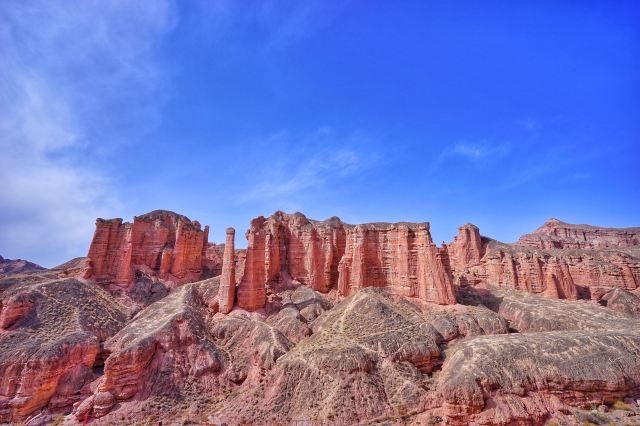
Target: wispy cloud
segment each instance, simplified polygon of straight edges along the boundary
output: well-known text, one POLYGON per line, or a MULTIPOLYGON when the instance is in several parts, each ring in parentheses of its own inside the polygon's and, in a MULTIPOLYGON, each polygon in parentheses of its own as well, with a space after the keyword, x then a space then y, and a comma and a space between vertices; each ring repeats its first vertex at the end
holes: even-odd
POLYGON ((491 144, 484 142, 473 143, 467 142, 460 142, 445 149, 434 159, 431 166, 431 170, 435 171, 449 161, 458 161, 463 160, 478 165, 494 161, 503 157, 509 154, 511 147, 509 143, 491 144))
POLYGON ((241 189, 240 201, 286 199, 304 191, 324 188, 343 179, 351 177, 373 166, 380 157, 368 143, 369 138, 356 132, 346 135, 339 134, 327 126, 322 126, 310 133, 293 135, 286 132, 279 132, 267 138, 269 146, 281 145, 291 147, 295 141, 301 148, 295 152, 289 151, 286 156, 281 156, 275 163, 267 162, 261 170, 254 170, 253 178, 248 186, 241 189))
POLYGON ((128 136, 117 130, 129 120, 145 119, 151 124, 159 117, 166 81, 154 55, 157 43, 175 24, 175 11, 169 2, 106 2, 92 1, 73 3, 52 1, 30 2, 8 1, 0 5, 0 55, 3 63, 0 69, 0 162, 0 254, 10 257, 28 257, 47 266, 85 252, 90 240, 94 218, 120 210, 115 186, 100 169, 100 155, 112 144, 128 136), (155 105, 132 101, 157 93, 155 105), (125 104, 128 110, 119 115, 105 113, 125 104))

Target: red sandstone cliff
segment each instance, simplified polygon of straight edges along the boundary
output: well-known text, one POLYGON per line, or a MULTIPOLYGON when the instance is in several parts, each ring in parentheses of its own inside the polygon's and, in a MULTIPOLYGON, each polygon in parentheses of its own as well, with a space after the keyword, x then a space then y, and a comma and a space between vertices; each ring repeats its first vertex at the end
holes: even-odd
POLYGON ((92 268, 92 277, 98 281, 110 282, 123 287, 130 283, 136 270, 142 270, 175 282, 187 282, 199 279, 202 272, 203 258, 207 253, 208 226, 203 231, 198 221, 191 221, 186 217, 169 211, 157 210, 141 216, 136 216, 133 223, 123 222, 121 218, 108 220, 100 219, 96 220, 96 229, 88 254, 92 268))
POLYGON ((573 225, 551 218, 531 234, 523 235, 516 244, 543 249, 590 249, 613 248, 624 248, 640 246, 640 227, 628 228, 606 228, 587 225, 573 225))
POLYGON ((459 229, 459 234, 447 248, 454 274, 454 280, 461 285, 474 284, 495 284, 533 293, 540 293, 552 298, 575 299, 579 297, 597 299, 612 288, 635 290, 640 282, 640 246, 637 241, 639 228, 614 229, 580 225, 572 225, 551 219, 533 233, 523 236, 516 244, 505 244, 487 239, 483 240, 478 252, 479 232, 469 232, 472 228, 467 225, 459 229))
POLYGON ((394 293, 405 296, 420 298, 427 301, 442 304, 454 304, 455 300, 450 274, 442 258, 441 253, 432 241, 428 223, 374 223, 354 226, 347 229, 345 254, 340 262, 339 269, 338 290, 341 295, 348 296, 365 287, 389 287, 394 293))
POLYGON ((456 303, 450 274, 442 251, 434 245, 430 235, 428 223, 416 224, 409 223, 348 225, 334 217, 325 221, 310 220, 300 213, 289 214, 277 212, 267 219, 261 216, 253 220, 247 235, 248 245, 244 275, 238 290, 238 305, 244 309, 253 310, 266 306, 267 289, 292 280, 296 280, 320 292, 327 292, 335 288, 341 296, 348 296, 361 288, 373 286, 388 287, 397 294, 420 298, 426 301, 442 304, 456 303))
POLYGON ((235 269, 235 229, 231 228, 227 228, 226 233, 226 239, 222 269, 222 275, 220 279, 219 296, 219 311, 226 314, 231 311, 234 305, 236 284, 235 269))

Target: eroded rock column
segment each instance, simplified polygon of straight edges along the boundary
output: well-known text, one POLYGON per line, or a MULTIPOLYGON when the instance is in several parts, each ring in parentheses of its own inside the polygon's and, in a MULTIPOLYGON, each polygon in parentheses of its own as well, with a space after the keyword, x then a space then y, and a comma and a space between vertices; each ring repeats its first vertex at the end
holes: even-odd
POLYGON ((234 245, 235 233, 235 228, 226 228, 226 240, 223 257, 222 272, 219 290, 219 306, 220 312, 227 314, 232 310, 234 302, 236 285, 235 270, 235 249, 234 245))
POLYGON ((241 308, 252 311, 264 307, 266 302, 266 284, 267 278, 265 273, 269 268, 271 257, 270 245, 265 234, 269 231, 262 228, 265 221, 264 217, 260 217, 252 220, 250 229, 247 232, 248 245, 246 257, 244 274, 238 289, 238 304, 241 308))

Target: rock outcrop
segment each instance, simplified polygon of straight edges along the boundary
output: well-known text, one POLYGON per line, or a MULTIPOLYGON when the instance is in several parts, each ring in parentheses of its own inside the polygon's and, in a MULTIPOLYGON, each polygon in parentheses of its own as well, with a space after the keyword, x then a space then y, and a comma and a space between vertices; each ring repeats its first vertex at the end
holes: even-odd
POLYGON ((640 318, 640 296, 619 288, 613 288, 604 293, 598 300, 600 304, 607 307, 627 314, 634 317, 640 318))
POLYGON ((242 312, 235 312, 230 315, 216 315, 211 303, 218 293, 220 277, 181 286, 173 293, 143 310, 119 332, 106 342, 105 347, 111 354, 104 365, 104 375, 97 381, 93 394, 75 406, 73 414, 78 420, 103 417, 118 403, 120 412, 106 420, 107 424, 122 419, 120 413, 137 416, 149 416, 145 411, 157 401, 164 405, 166 401, 171 401, 168 411, 197 407, 222 398, 240 386, 247 390, 260 382, 265 371, 273 367, 277 359, 290 349, 291 344, 280 332, 263 322, 257 320, 242 312), (148 402, 144 405, 140 404, 141 399, 148 402))
POLYGON ((222 268, 222 274, 220 279, 219 296, 219 311, 225 314, 229 313, 232 309, 234 305, 236 284, 235 267, 235 229, 231 228, 227 228, 226 233, 226 240, 222 268))
POLYGON ((466 224, 458 229, 458 234, 453 241, 448 247, 448 253, 450 258, 450 262, 452 267, 459 270, 478 265, 484 253, 483 246, 483 242, 478 227, 472 224, 466 224))
POLYGON ((0 256, 0 277, 21 273, 37 271, 46 269, 36 264, 25 260, 19 259, 6 259, 0 256))
POLYGON ((613 248, 624 248, 640 246, 640 227, 628 228, 606 228, 587 225, 573 225, 551 218, 533 233, 524 235, 518 240, 517 244, 542 249, 590 249, 613 248))
POLYGON ((355 225, 347 230, 345 254, 339 264, 338 290, 341 295, 348 296, 365 287, 388 287, 396 294, 412 297, 439 304, 455 304, 455 298, 450 273, 443 257, 443 252, 432 242, 428 223, 399 223, 393 224, 378 223, 374 224, 355 225))
POLYGON ((467 225, 459 229, 459 234, 447 248, 456 284, 461 285, 495 285, 514 288, 532 293, 539 293, 551 298, 571 299, 590 298, 597 300, 612 288, 635 290, 640 282, 640 246, 635 245, 637 228, 616 229, 567 224, 551 219, 534 233, 524 236, 516 244, 505 244, 486 238, 480 238, 481 246, 478 252, 479 233, 470 231, 478 228, 467 225))
POLYGON ((428 223, 382 223, 355 225, 346 224, 335 217, 322 222, 308 219, 300 213, 288 214, 277 212, 267 219, 262 216, 253 220, 247 235, 248 245, 244 274, 238 290, 238 305, 244 309, 253 310, 265 307, 268 289, 285 286, 292 281, 297 281, 323 293, 334 289, 342 296, 348 296, 365 287, 389 287, 395 293, 439 304, 451 304, 456 302, 450 274, 445 258, 447 253, 436 247, 431 238, 428 223))
POLYGON ((640 387, 640 334, 625 331, 556 331, 525 334, 512 334, 500 336, 483 336, 470 339, 457 346, 445 364, 440 377, 439 388, 444 400, 443 412, 448 424, 544 424, 552 413, 570 412, 569 407, 588 407, 622 400, 627 395, 636 393, 640 387))
POLYGON ((176 424, 484 424, 519 425, 605 423, 583 409, 596 405, 640 416, 640 319, 640 247, 637 243, 637 228, 613 229, 571 225, 553 220, 513 245, 484 238, 473 224, 463 225, 452 243, 438 248, 432 240, 428 223, 374 223, 350 225, 335 217, 324 221, 311 220, 299 213, 254 218, 247 233, 248 250, 235 250, 235 230, 227 228, 225 244, 208 244, 208 228, 173 212, 157 211, 135 218, 133 223, 99 219, 89 255, 48 270, 25 270, 0 276, 0 423, 52 424, 156 424, 167 419, 176 424))
POLYGON ((313 334, 282 355, 258 386, 233 393, 227 398, 220 416, 221 420, 236 423, 264 424, 273 422, 290 423, 297 420, 312 423, 352 424, 380 419, 397 419, 412 412, 420 412, 438 407, 439 403, 434 397, 435 384, 429 373, 440 366, 443 360, 442 345, 464 335, 507 333, 506 323, 487 308, 464 307, 451 311, 449 306, 422 304, 419 299, 402 297, 392 294, 391 288, 369 288, 356 292, 316 319, 312 324, 313 334))
POLYGON ((0 422, 14 422, 23 420, 29 415, 40 408, 57 409, 68 407, 90 393, 89 384, 95 379, 104 359, 102 343, 122 327, 126 320, 124 309, 106 292, 94 284, 81 282, 75 279, 65 279, 32 284, 27 282, 13 284, 1 294, 0 329, 0 422))
POLYGON ((194 281, 200 278, 202 272, 203 258, 206 254, 208 242, 208 226, 203 229, 197 221, 191 221, 186 217, 169 211, 158 210, 135 217, 133 223, 123 222, 121 218, 108 220, 100 219, 96 220, 96 229, 88 254, 92 268, 92 276, 96 281, 113 283, 118 286, 125 287, 133 281, 135 272, 139 270, 179 283, 194 281))
POLYGON ((476 300, 489 305, 508 321, 511 329, 519 332, 505 335, 472 337, 455 346, 444 364, 439 380, 438 388, 443 397, 442 413, 449 424, 544 424, 553 414, 572 413, 571 407, 588 407, 620 401, 627 396, 640 394, 640 322, 617 312, 590 303, 553 300, 509 289, 491 288, 487 290, 469 290, 461 299, 466 303, 476 300))

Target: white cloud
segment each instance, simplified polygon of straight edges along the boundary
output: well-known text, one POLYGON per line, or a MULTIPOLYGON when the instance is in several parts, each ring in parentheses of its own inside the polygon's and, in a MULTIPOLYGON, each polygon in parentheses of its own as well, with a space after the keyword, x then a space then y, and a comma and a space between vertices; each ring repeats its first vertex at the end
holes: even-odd
POLYGON ((510 145, 506 143, 498 144, 489 144, 485 142, 475 143, 461 142, 449 147, 444 150, 433 160, 431 168, 434 171, 441 167, 445 162, 462 159, 476 164, 480 164, 496 160, 505 156, 509 153, 511 149, 510 145))
POLYGON ((175 26, 175 10, 169 2, 59 2, 53 1, 31 2, 7 1, 0 5, 0 131, 0 252, 4 257, 23 257, 49 266, 85 253, 91 238, 94 219, 99 216, 108 216, 121 209, 114 183, 107 178, 99 166, 101 158, 96 158, 109 144, 118 142, 118 123, 108 112, 120 103, 130 103, 126 120, 146 119, 151 125, 158 120, 167 81, 155 56, 158 42, 175 26), (129 100, 157 94, 155 106, 129 100))
POLYGON ((374 165, 379 157, 370 143, 369 138, 357 133, 341 135, 328 126, 322 126, 306 135, 290 135, 285 132, 279 132, 267 138, 269 146, 276 152, 273 156, 279 159, 274 162, 268 161, 259 170, 253 170, 253 178, 249 185, 241 189, 240 201, 265 200, 281 199, 286 203, 286 199, 303 191, 325 187, 344 178, 351 177, 374 165), (287 147, 298 145, 303 148, 293 152, 289 151, 280 157, 277 153, 277 147, 281 143, 287 147))

